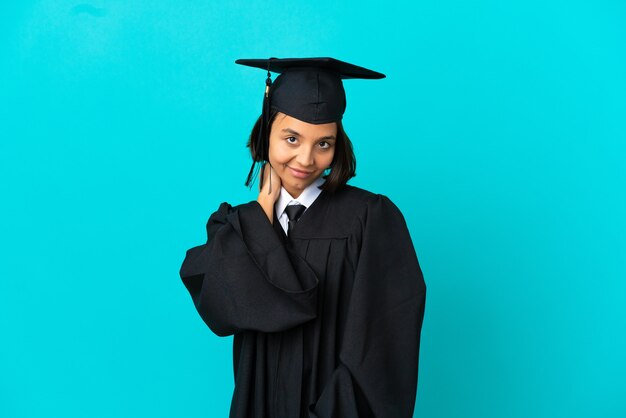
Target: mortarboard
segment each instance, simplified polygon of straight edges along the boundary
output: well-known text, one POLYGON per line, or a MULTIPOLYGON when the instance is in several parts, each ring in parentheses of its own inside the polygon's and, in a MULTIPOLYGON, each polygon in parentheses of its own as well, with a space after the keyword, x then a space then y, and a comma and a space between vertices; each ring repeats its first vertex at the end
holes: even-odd
POLYGON ((263 101, 261 126, 258 137, 254 138, 256 154, 253 158, 253 163, 249 173, 246 185, 250 184, 254 176, 254 169, 257 162, 269 161, 269 118, 272 109, 309 123, 320 124, 340 121, 346 108, 346 97, 342 79, 378 79, 385 78, 384 74, 332 58, 299 58, 239 59, 234 63, 267 70, 267 74, 265 91, 263 101), (281 73, 272 84, 271 72, 281 73))

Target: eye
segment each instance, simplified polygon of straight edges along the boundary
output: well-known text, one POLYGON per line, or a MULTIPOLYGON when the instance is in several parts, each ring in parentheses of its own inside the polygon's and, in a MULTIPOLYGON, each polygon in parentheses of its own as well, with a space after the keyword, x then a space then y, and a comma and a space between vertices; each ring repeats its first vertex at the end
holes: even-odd
POLYGON ((320 148, 325 149, 327 149, 331 147, 331 144, 327 141, 321 141, 319 144, 320 148))
POLYGON ((285 140, 290 144, 295 144, 297 142, 297 138, 292 136, 291 137, 287 137, 285 140))

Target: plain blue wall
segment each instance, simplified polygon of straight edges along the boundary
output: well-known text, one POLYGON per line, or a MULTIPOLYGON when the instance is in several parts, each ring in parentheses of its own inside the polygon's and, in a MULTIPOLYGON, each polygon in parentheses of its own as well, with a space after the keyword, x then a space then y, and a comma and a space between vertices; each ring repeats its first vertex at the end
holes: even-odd
POLYGON ((234 65, 235 58, 331 56, 387 73, 382 81, 345 81, 349 101, 344 124, 356 147, 359 174, 351 183, 389 196, 405 214, 429 289, 423 333, 416 417, 448 418, 553 417, 626 417, 626 220, 626 4, 621 1, 475 1, 433 0, 412 2, 142 1, 46 1, 2 2, 0 14, 0 416, 10 418, 53 417, 226 417, 232 389, 231 339, 215 337, 199 318, 177 274, 186 249, 205 242, 205 222, 221 201, 239 203, 256 199, 243 185, 249 165, 245 141, 261 106, 264 72, 234 65))

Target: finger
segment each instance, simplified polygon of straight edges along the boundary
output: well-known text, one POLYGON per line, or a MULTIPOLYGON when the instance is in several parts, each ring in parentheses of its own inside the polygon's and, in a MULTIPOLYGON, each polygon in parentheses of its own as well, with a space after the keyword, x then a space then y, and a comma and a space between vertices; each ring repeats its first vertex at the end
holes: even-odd
POLYGON ((264 187, 267 181, 266 164, 264 163, 261 167, 260 178, 263 181, 259 182, 259 190, 262 190, 262 184, 264 187))
POLYGON ((267 173, 265 180, 266 183, 272 182, 274 177, 272 172, 273 171, 271 166, 269 163, 265 163, 265 165, 267 173))
POLYGON ((274 189, 273 185, 277 176, 270 163, 268 162, 267 162, 263 164, 266 172, 264 178, 264 183, 263 188, 267 190, 269 194, 274 189))

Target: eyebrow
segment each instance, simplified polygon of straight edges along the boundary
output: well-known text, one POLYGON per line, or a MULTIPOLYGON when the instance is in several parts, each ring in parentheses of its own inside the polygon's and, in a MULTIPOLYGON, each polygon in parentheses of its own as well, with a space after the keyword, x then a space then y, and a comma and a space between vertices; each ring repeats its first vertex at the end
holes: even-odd
MULTIPOLYGON (((296 136, 302 136, 301 134, 294 130, 289 128, 283 128, 282 131, 286 133, 289 133, 296 136)), ((324 136, 317 139, 318 140, 336 140, 336 137, 332 135, 327 135, 329 136, 324 136)))

